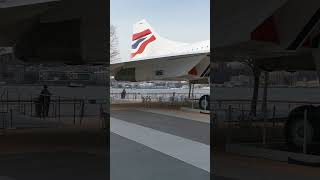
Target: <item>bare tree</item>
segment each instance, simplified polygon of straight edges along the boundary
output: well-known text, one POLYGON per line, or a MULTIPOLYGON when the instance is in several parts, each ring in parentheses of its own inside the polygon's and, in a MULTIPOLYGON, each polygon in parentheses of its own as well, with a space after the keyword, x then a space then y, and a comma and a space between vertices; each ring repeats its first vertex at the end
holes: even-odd
POLYGON ((254 116, 256 116, 257 104, 259 92, 259 88, 260 80, 261 70, 255 62, 254 60, 246 60, 248 61, 244 61, 243 63, 248 65, 252 71, 254 78, 253 97, 252 95, 251 103, 250 114, 254 116))
POLYGON ((116 31, 116 27, 112 25, 110 25, 110 62, 113 62, 120 58, 119 57, 118 40, 118 39, 116 31))

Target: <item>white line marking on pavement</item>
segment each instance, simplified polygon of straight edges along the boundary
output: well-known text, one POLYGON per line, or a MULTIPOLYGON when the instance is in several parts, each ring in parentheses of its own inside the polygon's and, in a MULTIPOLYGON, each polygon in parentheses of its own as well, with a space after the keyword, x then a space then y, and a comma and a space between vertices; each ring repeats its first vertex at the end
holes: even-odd
POLYGON ((124 121, 116 118, 110 117, 111 124, 110 131, 121 136, 144 145, 148 147, 180 160, 199 168, 204 170, 210 173, 210 146, 208 145, 177 136, 159 131, 146 127, 124 121))

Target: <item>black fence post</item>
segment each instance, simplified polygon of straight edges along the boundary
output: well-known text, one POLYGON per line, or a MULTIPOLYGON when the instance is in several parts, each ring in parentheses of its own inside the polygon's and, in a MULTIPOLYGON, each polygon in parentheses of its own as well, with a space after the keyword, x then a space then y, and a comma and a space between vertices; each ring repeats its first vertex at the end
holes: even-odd
POLYGON ((27 104, 23 103, 23 112, 25 116, 26 114, 26 105, 27 104))
POLYGON ((76 105, 75 98, 73 100, 73 116, 74 126, 76 123, 76 111, 75 113, 76 109, 76 105))
POLYGON ((60 124, 61 122, 61 103, 60 96, 58 96, 58 118, 60 124))
POLYGON ((12 129, 13 127, 13 112, 11 108, 10 110, 10 125, 12 129))
POLYGON ((30 105, 30 113, 31 113, 30 115, 32 118, 33 114, 33 99, 31 94, 30 105))

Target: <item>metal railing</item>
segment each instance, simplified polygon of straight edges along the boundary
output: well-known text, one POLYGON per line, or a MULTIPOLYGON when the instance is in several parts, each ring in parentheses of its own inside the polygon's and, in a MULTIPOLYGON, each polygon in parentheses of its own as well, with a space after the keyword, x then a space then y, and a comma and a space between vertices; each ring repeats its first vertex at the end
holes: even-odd
POLYGON ((27 99, 0 99, 0 103, 2 111, 0 113, 0 121, 2 124, 2 128, 17 127, 18 121, 23 121, 20 119, 24 119, 24 123, 32 122, 38 120, 50 120, 50 122, 62 123, 67 121, 71 124, 76 125, 80 125, 86 120, 91 119, 98 119, 103 120, 103 114, 106 110, 108 104, 106 99, 98 99, 74 98, 70 98, 58 96, 52 96, 50 101, 48 105, 48 114, 46 115, 43 102, 39 102, 38 98, 32 98, 35 96, 31 96, 27 99))
MULTIPOLYGON (((306 105, 320 105, 320 102, 314 101, 295 101, 273 100, 267 101, 267 109, 263 111, 262 105, 262 101, 258 101, 256 115, 254 116, 250 114, 251 100, 245 99, 217 99, 212 102, 214 114, 214 122, 216 127, 224 129, 226 137, 226 143, 229 144, 238 143, 243 144, 255 144, 255 146, 260 146, 266 148, 273 148, 287 151, 291 151, 286 145, 286 140, 284 132, 285 123, 288 118, 289 113, 296 107, 306 105)), ((293 151, 308 154, 306 134, 307 130, 307 121, 308 113, 306 109, 304 112, 304 141, 302 149, 295 149, 293 151)))

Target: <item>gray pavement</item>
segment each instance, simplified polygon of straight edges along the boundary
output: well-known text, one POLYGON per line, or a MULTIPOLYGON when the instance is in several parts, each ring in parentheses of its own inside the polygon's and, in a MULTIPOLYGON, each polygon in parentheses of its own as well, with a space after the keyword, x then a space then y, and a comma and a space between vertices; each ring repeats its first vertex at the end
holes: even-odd
MULTIPOLYGON (((142 144, 143 141, 134 141, 119 135, 111 132, 110 142, 111 158, 110 164, 111 166, 111 180, 118 180, 128 179, 133 180, 164 180, 162 179, 171 180, 191 180, 195 179, 200 180, 210 180, 210 173, 191 164, 177 158, 173 155, 168 155, 168 153, 152 148, 145 144, 142 144)), ((187 119, 158 114, 130 109, 123 110, 111 110, 111 117, 127 122, 132 123, 133 126, 138 125, 144 127, 153 129, 158 132, 161 132, 194 141, 196 143, 201 143, 206 146, 210 143, 209 134, 210 125, 209 124, 187 119)), ((154 139, 154 143, 162 143, 160 136, 159 139, 154 139)), ((182 152, 184 147, 180 147, 182 152)), ((145 137, 139 137, 143 139, 145 137)), ((145 132, 150 134, 150 132, 145 132)))
POLYGON ((0 128, 6 127, 4 128, 20 128, 18 129, 25 128, 44 128, 57 127, 59 124, 57 118, 56 120, 48 119, 42 119, 37 117, 33 117, 26 115, 24 115, 21 113, 14 112, 12 115, 12 119, 10 113, 8 113, 4 116, 1 117, 0 122, 0 128))
POLYGON ((73 179, 82 180, 104 180, 108 179, 107 170, 107 161, 106 157, 96 155, 83 152, 61 151, 55 152, 42 152, 26 153, 4 154, 0 154, 0 180, 58 180, 56 179, 65 180, 69 180, 73 179))
POLYGON ((182 137, 209 145, 210 143, 210 125, 206 123, 196 121, 187 119, 164 115, 148 112, 138 110, 130 109, 128 110, 120 110, 112 111, 111 116, 125 121, 143 126, 147 127, 164 132, 182 137))
POLYGON ((143 145, 127 139, 112 133, 111 134, 110 142, 111 148, 110 154, 111 158, 110 164, 111 168, 111 180, 121 180, 125 179, 136 180, 164 180, 162 179, 171 180, 192 180, 196 179, 201 180, 209 180, 210 178, 209 173, 201 169, 195 167, 184 162, 147 147, 143 145))

